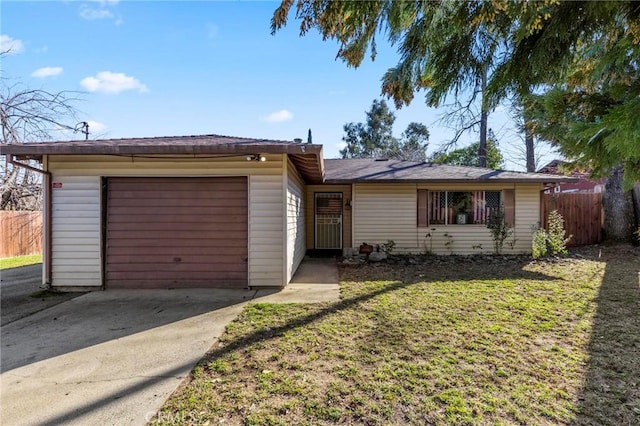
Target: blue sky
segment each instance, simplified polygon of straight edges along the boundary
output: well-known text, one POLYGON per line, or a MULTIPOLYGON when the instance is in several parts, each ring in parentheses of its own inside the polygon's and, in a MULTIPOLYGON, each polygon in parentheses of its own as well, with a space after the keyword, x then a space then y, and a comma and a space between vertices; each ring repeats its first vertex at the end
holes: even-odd
MULTIPOLYGON (((358 69, 348 68, 343 62, 335 60, 338 45, 313 33, 301 38, 298 34, 298 22, 291 17, 289 25, 274 36, 270 34, 270 17, 279 3, 207 1, 181 2, 159 1, 5 1, 2 5, 1 26, 2 50, 13 49, 2 61, 2 76, 10 82, 51 91, 69 90, 82 92, 78 104, 79 120, 90 121, 92 137, 131 137, 216 134, 287 140, 299 137, 306 140, 307 129, 312 128, 314 143, 322 143, 326 158, 338 157, 345 122, 363 121, 372 100, 380 96, 380 80, 385 71, 397 62, 396 50, 380 40, 379 53, 375 61, 366 60, 358 69)), ((429 154, 451 138, 453 132, 437 122, 445 111, 425 107, 423 95, 418 94, 411 105, 396 112, 395 134, 399 135, 411 120, 427 124, 431 133, 429 154)), ((516 152, 522 143, 511 130, 503 112, 492 115, 490 126, 498 133, 501 149, 512 152, 506 168, 521 169, 516 152)), ((476 136, 472 134, 464 138, 461 145, 468 143, 476 136)))

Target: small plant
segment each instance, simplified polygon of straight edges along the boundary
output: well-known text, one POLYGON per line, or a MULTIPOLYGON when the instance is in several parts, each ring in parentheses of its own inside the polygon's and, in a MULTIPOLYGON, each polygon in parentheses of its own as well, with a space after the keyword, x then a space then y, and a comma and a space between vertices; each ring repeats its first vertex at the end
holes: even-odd
POLYGON ((394 249, 396 244, 394 240, 387 240, 387 242, 386 243, 382 243, 378 245, 379 251, 382 251, 388 254, 391 254, 394 249))
POLYGON ((548 236, 545 229, 537 226, 534 230, 532 238, 532 255, 534 259, 537 259, 546 256, 548 252, 547 243, 548 236))
POLYGON ((447 249, 448 251, 449 249, 450 254, 453 254, 453 251, 452 246, 454 242, 453 238, 450 234, 446 233, 443 234, 443 235, 446 239, 445 243, 444 244, 447 249))
POLYGON ((566 245, 572 237, 571 235, 565 238, 566 234, 564 226, 564 219, 560 213, 556 210, 554 210, 549 213, 548 220, 547 243, 550 254, 566 254, 567 252, 566 245))
POLYGON ((490 214, 486 225, 489 230, 494 241, 495 254, 501 254, 505 240, 513 234, 513 229, 505 223, 505 215, 503 206, 499 207, 501 208, 493 209, 490 214))
POLYGON ((475 250, 479 250, 481 254, 483 251, 483 249, 482 244, 474 244, 476 245, 472 245, 472 249, 475 250))
POLYGON ((636 242, 639 243, 640 243, 640 227, 638 227, 638 228, 634 233, 635 238, 636 236, 636 242))
POLYGON ((433 232, 436 231, 436 228, 431 228, 430 231, 432 232, 428 232, 425 236, 425 255, 429 255, 433 253, 433 232), (429 241, 429 248, 427 248, 427 244, 426 242, 427 238, 429 241))
POLYGON ((572 236, 566 237, 566 232, 564 226, 564 220, 561 214, 554 209, 548 216, 548 231, 538 226, 534 230, 532 248, 532 255, 534 259, 540 258, 548 255, 565 254, 567 253, 566 245, 572 236))

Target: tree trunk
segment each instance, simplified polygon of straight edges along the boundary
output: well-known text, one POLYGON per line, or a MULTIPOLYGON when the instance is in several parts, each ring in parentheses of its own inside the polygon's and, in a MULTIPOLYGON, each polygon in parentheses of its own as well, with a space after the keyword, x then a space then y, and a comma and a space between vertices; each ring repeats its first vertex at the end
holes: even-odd
POLYGON ((635 243, 640 245, 640 183, 635 185, 635 186, 632 192, 634 206, 635 218, 636 221, 634 226, 635 230, 635 243))
POLYGON ((535 172, 536 170, 534 150, 534 136, 531 130, 531 124, 527 117, 525 112, 524 121, 525 142, 526 154, 526 172, 535 172))
POLYGON ((613 168, 610 175, 607 180, 603 196, 604 222, 604 235, 606 241, 615 242, 628 242, 632 241, 635 224, 635 220, 632 196, 630 191, 623 190, 623 167, 620 165, 613 168))
POLYGON ((480 134, 478 154, 478 167, 487 167, 487 135, 488 113, 487 103, 485 97, 486 88, 487 84, 487 73, 485 69, 481 77, 481 109, 480 130, 480 134))

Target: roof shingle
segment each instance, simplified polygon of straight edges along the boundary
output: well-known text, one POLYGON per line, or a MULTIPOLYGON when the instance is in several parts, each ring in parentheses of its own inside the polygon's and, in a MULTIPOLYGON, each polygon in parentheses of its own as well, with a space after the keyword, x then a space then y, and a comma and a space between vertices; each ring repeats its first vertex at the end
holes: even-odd
POLYGON ((424 162, 417 162, 397 160, 351 159, 326 159, 325 164, 325 175, 326 183, 377 182, 397 182, 418 183, 427 182, 434 183, 457 182, 492 182, 496 181, 507 182, 552 182, 569 181, 574 179, 565 176, 495 170, 485 168, 439 164, 424 162))

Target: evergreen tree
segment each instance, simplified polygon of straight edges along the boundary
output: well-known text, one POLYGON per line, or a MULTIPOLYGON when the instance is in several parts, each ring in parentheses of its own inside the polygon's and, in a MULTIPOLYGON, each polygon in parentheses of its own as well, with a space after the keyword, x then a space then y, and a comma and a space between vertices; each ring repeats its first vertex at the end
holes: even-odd
MULTIPOLYGON (((607 139, 608 154, 603 156, 595 150, 587 150, 585 155, 596 169, 611 170, 611 157, 622 158, 627 183, 640 178, 640 151, 636 143, 640 128, 640 121, 635 118, 640 107, 640 82, 637 75, 640 43, 640 6, 632 0, 609 2, 560 2, 549 0, 534 2, 481 0, 472 2, 458 1, 364 1, 284 0, 274 13, 272 20, 272 33, 286 24, 288 15, 294 4, 302 36, 312 29, 318 29, 325 39, 336 39, 340 45, 338 56, 350 66, 358 67, 368 53, 375 59, 377 35, 385 34, 389 42, 398 47, 400 61, 383 76, 382 92, 394 100, 397 107, 410 103, 417 91, 424 91, 428 105, 437 105, 450 93, 457 97, 462 90, 478 86, 481 67, 490 67, 483 104, 490 109, 509 94, 522 95, 554 83, 563 84, 570 81, 567 73, 583 55, 589 55, 591 63, 572 77, 595 86, 611 77, 611 64, 618 70, 626 68, 632 72, 619 80, 617 107, 605 110, 599 121, 608 125, 601 133, 593 132, 597 139, 607 139), (615 132, 611 132, 613 124, 617 125, 615 132)), ((568 142, 557 140, 561 147, 568 142)))
POLYGON ((395 121, 395 115, 384 100, 374 100, 369 111, 366 112, 366 123, 348 123, 344 125, 344 132, 343 141, 347 144, 340 152, 341 158, 388 158, 417 161, 425 161, 429 135, 427 127, 420 123, 410 123, 399 139, 393 136, 393 125, 395 121))
MULTIPOLYGON (((479 141, 466 147, 457 149, 450 152, 444 152, 436 153, 431 159, 432 163, 445 164, 465 166, 478 166, 478 158, 477 153, 478 151, 479 141)), ((498 147, 495 137, 491 131, 489 131, 489 136, 487 140, 487 165, 486 167, 497 170, 502 168, 504 163, 504 158, 498 147)))

